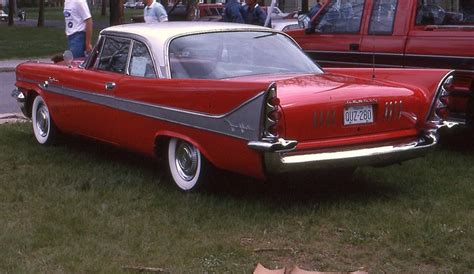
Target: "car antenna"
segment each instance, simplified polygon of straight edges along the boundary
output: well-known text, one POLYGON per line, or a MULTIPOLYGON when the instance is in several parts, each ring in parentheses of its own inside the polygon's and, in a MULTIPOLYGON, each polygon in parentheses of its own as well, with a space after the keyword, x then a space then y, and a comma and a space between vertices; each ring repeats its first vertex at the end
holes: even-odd
POLYGON ((373 35, 373 43, 372 60, 372 80, 375 80, 376 77, 375 72, 375 35, 373 35))

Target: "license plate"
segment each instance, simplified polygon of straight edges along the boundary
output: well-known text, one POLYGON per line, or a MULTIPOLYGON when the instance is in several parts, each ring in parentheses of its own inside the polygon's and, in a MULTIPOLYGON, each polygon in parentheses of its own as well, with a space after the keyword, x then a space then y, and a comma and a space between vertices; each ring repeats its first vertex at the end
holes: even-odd
POLYGON ((366 106, 353 106, 345 107, 344 112, 344 125, 364 124, 373 123, 373 109, 372 105, 368 105, 366 106))

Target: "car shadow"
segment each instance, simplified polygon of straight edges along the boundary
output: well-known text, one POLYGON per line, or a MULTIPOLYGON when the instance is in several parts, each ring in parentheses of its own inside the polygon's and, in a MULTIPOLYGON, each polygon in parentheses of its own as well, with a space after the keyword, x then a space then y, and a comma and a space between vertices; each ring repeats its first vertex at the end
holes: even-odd
MULTIPOLYGON (((283 174, 264 181, 224 171, 216 171, 211 183, 197 195, 208 195, 221 198, 240 200, 248 202, 263 202, 269 205, 300 205, 318 203, 336 203, 342 200, 366 203, 372 200, 378 200, 386 198, 390 199, 404 192, 395 185, 384 184, 367 175, 358 169, 352 177, 338 176, 336 172, 283 174)), ((167 191, 179 191, 167 176, 166 163, 158 162, 152 158, 111 145, 76 136, 64 136, 56 146, 63 148, 75 154, 81 154, 91 158, 91 161, 102 161, 124 166, 156 179, 151 184, 159 182, 161 186, 166 186, 167 191)))
POLYGON ((461 153, 472 154, 474 151, 474 128, 470 127, 462 127, 458 127, 448 128, 443 128, 440 132, 440 138, 439 149, 444 150, 455 151, 461 153))
POLYGON ((351 177, 343 176, 342 178, 336 174, 299 173, 282 175, 277 178, 262 181, 235 174, 227 173, 224 180, 219 180, 219 182, 215 182, 206 190, 206 194, 215 196, 231 198, 238 200, 263 202, 270 205, 282 205, 293 206, 318 203, 324 203, 328 204, 346 201, 365 203, 372 201, 383 199, 390 199, 402 194, 403 190, 394 185, 386 184, 379 182, 365 174, 363 170, 359 170, 351 177))

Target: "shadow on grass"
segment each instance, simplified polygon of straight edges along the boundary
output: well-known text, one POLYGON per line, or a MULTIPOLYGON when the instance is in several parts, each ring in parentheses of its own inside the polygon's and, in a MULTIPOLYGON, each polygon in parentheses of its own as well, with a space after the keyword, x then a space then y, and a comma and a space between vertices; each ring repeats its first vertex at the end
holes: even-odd
POLYGON ((440 149, 445 150, 462 153, 471 154, 471 156, 474 152, 474 128, 460 127, 455 127, 450 129, 444 127, 440 132, 440 149))
POLYGON ((239 175, 227 173, 223 172, 226 179, 212 185, 206 193, 212 195, 232 198, 235 199, 264 201, 268 203, 291 206, 319 203, 333 203, 341 201, 345 201, 365 203, 375 200, 386 199, 390 199, 404 192, 394 185, 383 184, 372 179, 366 176, 363 172, 357 171, 352 177, 340 176, 336 174, 292 174, 282 175, 280 178, 261 181, 239 175))
MULTIPOLYGON (((346 201, 362 203, 383 199, 391 199, 404 192, 396 185, 384 184, 371 177, 367 176, 363 171, 356 171, 353 177, 339 176, 336 171, 323 174, 314 174, 316 173, 282 175, 270 180, 263 181, 224 171, 216 171, 216 177, 212 179, 213 183, 199 195, 252 202, 262 202, 271 206, 289 206, 322 203, 336 203, 340 201, 346 201)), ((164 191, 179 191, 167 176, 167 164, 163 162, 158 163, 155 159, 110 145, 80 137, 72 136, 63 136, 55 147, 60 149, 64 149, 68 152, 93 161, 110 163, 121 166, 125 169, 133 170, 155 177, 158 181, 163 182, 162 186, 166 186, 164 191)), ((19 138, 27 142, 27 138, 35 138, 31 136, 19 138)))

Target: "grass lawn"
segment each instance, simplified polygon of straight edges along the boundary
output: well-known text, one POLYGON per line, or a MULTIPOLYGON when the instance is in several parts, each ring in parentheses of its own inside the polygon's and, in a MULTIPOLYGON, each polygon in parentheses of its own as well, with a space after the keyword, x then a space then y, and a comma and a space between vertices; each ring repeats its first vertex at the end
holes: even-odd
POLYGON ((384 168, 360 168, 350 183, 321 182, 316 178, 294 178, 285 183, 266 183, 231 175, 205 193, 185 194, 180 192, 160 173, 151 159, 100 144, 70 137, 54 147, 42 147, 35 142, 30 123, 0 126, 0 272, 64 272, 68 273, 119 272, 126 266, 158 267, 174 273, 189 272, 225 272, 250 273, 259 261, 268 268, 298 265, 306 270, 339 271, 354 271, 360 269, 381 272, 471 272, 474 268, 474 133, 461 131, 445 136, 443 144, 427 157, 384 168))
MULTIPOLYGON (((0 26, 0 60, 5 59, 25 58, 36 57, 51 57, 56 54, 64 52, 67 48, 67 42, 64 29, 58 28, 43 28, 19 26, 8 27, 5 23, 0 26)), ((98 30, 94 30, 93 41, 97 39, 99 32, 98 30)))
MULTIPOLYGON (((63 7, 45 7, 45 20, 59 20, 63 21, 64 19, 63 11, 63 7)), ((107 9, 107 16, 101 16, 101 8, 95 7, 90 9, 94 22, 102 21, 109 22, 109 9, 107 9)), ((132 16, 137 15, 143 15, 143 9, 124 9, 124 22, 130 22, 132 16)), ((32 19, 38 19, 38 7, 32 7, 30 8, 24 8, 27 14, 27 18, 32 19)))

